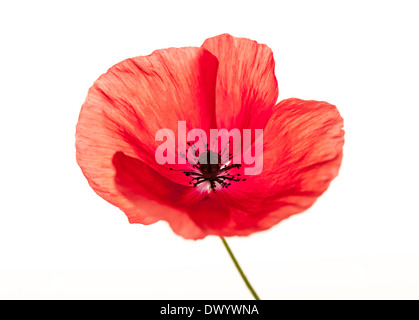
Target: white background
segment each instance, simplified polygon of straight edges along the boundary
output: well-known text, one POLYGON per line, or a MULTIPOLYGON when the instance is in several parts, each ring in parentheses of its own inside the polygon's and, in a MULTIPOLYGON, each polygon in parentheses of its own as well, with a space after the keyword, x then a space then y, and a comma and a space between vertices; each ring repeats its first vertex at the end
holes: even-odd
POLYGON ((223 33, 250 38, 269 45, 274 52, 281 99, 292 97, 323 100, 336 104, 345 120, 346 142, 340 175, 312 208, 281 223, 272 229, 246 238, 233 238, 228 241, 255 288, 263 299, 419 299, 418 120, 419 58, 417 1, 244 1, 235 1, 26 1, 1 1, 0 10, 0 299, 252 299, 218 238, 210 237, 200 241, 188 241, 175 235, 164 221, 151 226, 131 225, 121 211, 101 199, 90 189, 75 160, 74 134, 80 108, 92 83, 112 65, 129 57, 148 54, 157 49, 175 46, 200 46, 206 38, 223 33))

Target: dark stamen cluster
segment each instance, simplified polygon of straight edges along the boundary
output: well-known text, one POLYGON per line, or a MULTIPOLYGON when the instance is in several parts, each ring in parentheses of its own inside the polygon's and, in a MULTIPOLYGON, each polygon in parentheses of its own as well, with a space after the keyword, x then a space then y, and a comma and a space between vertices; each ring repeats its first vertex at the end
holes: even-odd
MULTIPOLYGON (((199 155, 199 150, 193 150, 199 159, 197 163, 192 167, 198 171, 182 171, 186 176, 191 177, 189 184, 193 185, 194 188, 207 180, 210 184, 210 190, 216 192, 217 183, 223 188, 227 188, 231 185, 231 181, 246 181, 246 179, 241 178, 240 174, 233 175, 229 173, 229 170, 236 168, 240 168, 241 164, 222 165, 222 158, 225 151, 216 153, 212 151, 208 150, 208 145, 206 145, 206 151, 200 154, 199 155)), ((233 156, 229 156, 229 160, 231 160, 233 156)))

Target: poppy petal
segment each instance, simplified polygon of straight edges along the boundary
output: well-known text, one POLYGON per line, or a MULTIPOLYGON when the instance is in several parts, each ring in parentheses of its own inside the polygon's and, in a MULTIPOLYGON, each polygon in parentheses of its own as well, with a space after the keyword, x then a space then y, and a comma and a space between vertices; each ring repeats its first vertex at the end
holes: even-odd
POLYGON ((207 191, 201 192, 196 188, 175 183, 161 175, 139 160, 128 156, 121 152, 117 152, 112 160, 116 170, 115 182, 118 189, 130 202, 130 206, 122 208, 131 223, 139 223, 144 224, 150 219, 167 221, 174 232, 186 239, 201 239, 208 235, 232 236, 237 235, 247 235, 257 230, 252 220, 246 219, 233 219, 234 211, 228 206, 209 196, 207 191))
POLYGON ((124 207, 120 207, 125 213, 131 223, 139 223, 143 224, 148 219, 152 219, 155 221, 164 220, 168 222, 174 232, 186 238, 196 239, 204 237, 204 233, 190 218, 187 212, 187 208, 194 205, 204 199, 207 195, 194 188, 176 183, 164 177, 144 163, 138 159, 126 155, 122 152, 117 152, 113 158, 113 162, 116 171, 115 182, 117 188, 132 205, 124 207))
MULTIPOLYGON (((81 110, 76 130, 76 153, 77 161, 90 185, 99 196, 121 208, 132 206, 114 185, 115 171, 112 161, 115 152, 122 151, 128 156, 137 158, 151 166, 170 179, 177 180, 179 176, 174 174, 167 167, 156 164, 155 153, 158 142, 155 141, 155 134, 159 129, 166 128, 177 132, 178 121, 186 120, 186 130, 193 128, 201 128, 205 130, 216 127, 215 120, 215 90, 218 61, 212 54, 203 48, 174 48, 154 51, 151 55, 124 60, 111 68, 96 81, 89 91, 81 110)), ((143 223, 151 223, 157 221, 150 218, 143 223)))
POLYGON ((271 116, 273 107, 277 101, 278 93, 277 81, 275 75, 275 64, 272 51, 267 45, 260 44, 255 41, 243 38, 237 38, 227 34, 224 34, 205 40, 202 46, 215 55, 219 61, 219 66, 217 78, 216 97, 216 113, 218 128, 223 128, 230 130, 234 128, 241 129, 263 129, 271 116))
POLYGON ((312 101, 306 101, 292 98, 282 101, 275 106, 273 115, 264 131, 263 170, 260 175, 246 176, 246 181, 232 184, 227 191, 221 190, 217 195, 217 200, 232 208, 232 217, 241 225, 256 225, 262 230, 269 228, 289 216, 303 211, 310 207, 315 201, 328 187, 331 181, 337 176, 342 161, 344 140, 343 121, 336 107, 326 102, 312 101))

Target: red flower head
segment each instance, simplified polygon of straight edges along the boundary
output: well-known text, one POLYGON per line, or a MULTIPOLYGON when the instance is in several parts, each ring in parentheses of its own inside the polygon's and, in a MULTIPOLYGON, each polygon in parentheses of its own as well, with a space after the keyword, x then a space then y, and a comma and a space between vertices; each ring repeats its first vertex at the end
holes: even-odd
MULTIPOLYGON (((238 38, 225 34, 207 40, 199 47, 173 48, 155 51, 151 55, 124 60, 111 68, 94 83, 81 110, 76 133, 77 161, 89 183, 96 193, 125 212, 131 223, 151 224, 161 220, 167 221, 175 233, 189 239, 199 239, 208 235, 229 236, 243 236, 272 227, 285 218, 308 209, 326 189, 338 172, 341 162, 344 139, 343 122, 336 107, 326 102, 308 101, 292 98, 277 103, 278 91, 272 51, 267 46, 248 39, 238 38), (253 135, 250 144, 219 143, 211 140, 202 152, 189 142, 187 151, 196 157, 197 163, 182 162, 182 139, 177 139, 174 149, 166 148, 166 158, 176 157, 176 164, 158 164, 156 153, 162 146, 162 139, 157 139, 159 130, 165 129, 169 132, 180 132, 180 126, 184 126, 185 132, 198 128, 210 137, 212 129, 226 129, 226 133, 236 130, 232 137, 263 130, 263 143, 253 156, 262 162, 263 168, 259 174, 246 174, 245 165, 238 164, 231 156, 240 146, 239 160, 250 146, 256 147, 258 138, 253 135), (228 154, 226 163, 220 160, 224 154, 228 154), (205 163, 204 159, 215 160, 205 163)), ((174 142, 177 137, 168 135, 164 143, 174 142)))

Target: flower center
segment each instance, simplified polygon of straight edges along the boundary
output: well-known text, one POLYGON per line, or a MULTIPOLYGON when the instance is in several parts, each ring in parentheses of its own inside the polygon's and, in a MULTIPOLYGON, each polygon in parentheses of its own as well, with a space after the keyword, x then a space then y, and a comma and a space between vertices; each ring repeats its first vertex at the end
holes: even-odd
POLYGON ((210 151, 201 154, 198 161, 198 165, 197 166, 200 171, 202 175, 202 177, 209 179, 215 179, 220 171, 221 165, 221 160, 217 153, 210 151))
POLYGON ((232 175, 229 171, 232 169, 241 167, 241 164, 235 164, 227 165, 230 161, 226 164, 222 164, 221 157, 221 152, 217 153, 208 150, 200 154, 198 162, 192 167, 198 170, 196 171, 182 171, 186 176, 191 177, 189 184, 193 184, 194 189, 198 185, 207 181, 209 182, 209 187, 208 192, 212 191, 216 193, 216 188, 217 184, 223 188, 227 188, 231 185, 231 181, 246 181, 246 179, 240 178, 241 174, 232 175))

